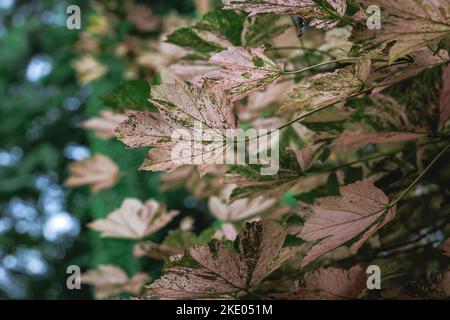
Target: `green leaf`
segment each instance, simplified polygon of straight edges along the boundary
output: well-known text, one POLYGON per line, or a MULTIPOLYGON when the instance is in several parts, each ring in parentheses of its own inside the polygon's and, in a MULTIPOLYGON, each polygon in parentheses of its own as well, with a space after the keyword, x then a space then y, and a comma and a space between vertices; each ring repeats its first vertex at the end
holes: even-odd
POLYGON ((349 184, 353 183, 357 181, 363 180, 363 168, 359 166, 360 167, 347 167, 344 171, 345 177, 344 182, 345 184, 349 184))
POLYGON ((243 37, 243 44, 247 47, 256 47, 262 44, 269 43, 271 38, 276 36, 282 33, 292 25, 286 24, 277 24, 277 20, 279 20, 279 16, 270 14, 266 15, 259 15, 254 17, 250 17, 246 19, 242 39, 243 37))
POLYGON ((152 106, 148 101, 150 94, 150 89, 149 85, 146 81, 142 80, 132 80, 125 83, 117 87, 110 93, 100 98, 107 106, 112 108, 118 111, 122 111, 126 109, 141 110, 147 110, 152 106))
POLYGON ((233 11, 227 11, 219 9, 215 10, 207 13, 202 19, 202 20, 195 25, 195 28, 199 30, 209 31, 217 34, 221 34, 225 36, 230 42, 237 46, 242 45, 241 40, 241 34, 243 30, 244 24, 244 15, 237 13, 233 11))
POLYGON ((337 176, 335 172, 334 172, 330 174, 327 180, 327 188, 330 196, 331 195, 338 195, 339 193, 339 182, 337 176))
POLYGON ((208 42, 204 40, 191 28, 182 28, 177 30, 171 34, 167 38, 167 42, 183 47, 187 48, 192 49, 201 53, 217 52, 222 50, 222 48, 214 43, 208 42))
POLYGON ((204 54, 208 54, 221 51, 227 47, 223 41, 218 41, 221 39, 235 46, 241 46, 241 35, 243 31, 245 15, 231 11, 226 11, 217 9, 208 13, 198 22, 193 27, 183 28, 177 30, 168 36, 167 42, 183 47, 191 49, 195 51, 205 59, 207 59, 204 54), (217 42, 212 39, 216 38, 217 42))

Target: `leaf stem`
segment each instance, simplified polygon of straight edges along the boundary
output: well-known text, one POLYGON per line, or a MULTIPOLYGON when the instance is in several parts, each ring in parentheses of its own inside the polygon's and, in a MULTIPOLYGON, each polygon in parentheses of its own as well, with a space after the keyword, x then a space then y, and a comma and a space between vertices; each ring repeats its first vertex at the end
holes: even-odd
MULTIPOLYGON (((352 166, 356 164, 365 163, 369 161, 377 159, 386 156, 394 155, 398 153, 403 152, 407 150, 412 149, 412 147, 405 147, 407 148, 398 149, 394 151, 388 152, 384 152, 371 156, 357 160, 349 162, 348 163, 337 166, 330 168, 321 169, 313 170, 308 171, 308 173, 321 173, 339 170, 342 169, 352 166)), ((424 142, 413 146, 416 148, 417 147, 421 147, 440 142, 442 140, 431 140, 426 142, 424 142)))
POLYGON ((357 92, 345 97, 346 98, 339 101, 334 101, 330 103, 319 108, 313 110, 304 114, 299 117, 294 119, 283 125, 277 128, 277 130, 281 130, 285 128, 314 114, 318 112, 328 108, 338 103, 355 97, 369 92, 374 89, 372 88, 374 87, 370 87, 357 92))
POLYGON ((414 188, 418 183, 429 171, 433 166, 450 148, 450 144, 448 144, 444 149, 439 152, 439 153, 430 163, 409 186, 392 202, 389 205, 387 209, 388 210, 396 205, 414 188))
POLYGON ((329 53, 329 52, 313 48, 302 47, 292 46, 284 46, 282 47, 274 47, 266 48, 265 51, 275 51, 290 50, 294 50, 305 51, 314 52, 329 56, 330 57, 334 59, 335 59, 335 57, 329 53))
POLYGON ((334 18, 339 20, 347 25, 354 25, 353 21, 349 19, 344 16, 339 15, 335 9, 328 6, 327 3, 323 0, 315 0, 316 3, 325 11, 331 16, 334 18))
POLYGON ((307 71, 312 70, 319 67, 331 64, 345 62, 350 62, 357 61, 360 59, 356 58, 351 58, 347 59, 335 60, 328 61, 301 69, 297 70, 289 71, 284 71, 283 70, 282 75, 290 75, 302 73, 307 71))

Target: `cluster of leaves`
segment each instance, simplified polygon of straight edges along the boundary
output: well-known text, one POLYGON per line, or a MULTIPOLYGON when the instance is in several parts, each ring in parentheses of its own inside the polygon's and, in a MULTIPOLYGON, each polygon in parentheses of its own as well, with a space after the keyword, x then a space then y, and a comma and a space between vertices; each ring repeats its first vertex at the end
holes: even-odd
MULTIPOLYGON (((450 0, 263 0, 223 0, 224 7, 207 13, 190 27, 182 27, 162 37, 157 49, 136 48, 136 65, 153 68, 154 74, 144 78, 150 84, 146 95, 139 79, 118 88, 102 100, 117 113, 105 112, 83 124, 103 138, 117 138, 130 148, 152 147, 140 170, 166 171, 161 188, 184 185, 196 198, 208 200, 208 209, 217 221, 198 235, 192 232, 192 220, 185 220, 159 244, 145 238, 163 227, 176 215, 152 200, 144 203, 136 199, 128 199, 105 219, 93 222, 90 227, 109 237, 137 240, 134 255, 167 260, 161 276, 147 287, 144 298, 244 298, 304 299, 407 298, 445 298, 449 296, 448 239, 450 230, 449 163, 450 74, 449 57, 450 21, 450 0), (280 130, 280 171, 272 176, 260 175, 263 165, 227 165, 216 161, 228 146, 216 140, 231 130, 249 127, 280 130), (375 292, 366 290, 365 265, 378 264, 382 269, 383 289, 375 292), (381 30, 371 30, 366 26, 368 5, 378 5, 382 11, 381 30), (181 145, 193 149, 190 157, 173 159, 170 152, 181 145), (198 138, 193 133, 198 122, 213 133, 206 139, 198 138), (196 140, 172 140, 172 132, 183 129, 196 140), (160 64, 150 63, 158 57, 160 64), (195 148, 196 143, 208 148, 195 148)), ((124 174, 107 157, 98 155, 72 166, 68 185, 90 184, 94 192, 110 187, 124 174)), ((88 280, 103 294, 102 286, 111 287, 110 267, 102 267, 96 275, 104 281, 88 280)), ((112 294, 121 290, 137 292, 128 278, 120 276, 120 286, 113 286, 112 294)))

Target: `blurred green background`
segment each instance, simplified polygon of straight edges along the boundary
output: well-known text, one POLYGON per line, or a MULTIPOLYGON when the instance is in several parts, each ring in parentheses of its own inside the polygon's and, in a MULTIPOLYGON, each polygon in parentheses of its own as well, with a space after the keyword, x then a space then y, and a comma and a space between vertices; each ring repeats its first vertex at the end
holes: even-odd
MULTIPOLYGON (((90 289, 83 285, 82 290, 66 290, 66 268, 70 265, 79 265, 83 271, 103 263, 115 263, 131 274, 143 270, 155 278, 159 269, 152 265, 160 263, 132 257, 133 242, 110 239, 99 240, 98 234, 86 229, 85 224, 97 217, 103 217, 119 205, 125 197, 135 197, 144 200, 154 198, 182 211, 181 216, 171 223, 176 225, 186 211, 193 214, 203 208, 183 190, 173 190, 163 193, 158 191, 160 175, 133 171, 144 158, 146 150, 129 150, 125 152, 122 144, 114 140, 98 140, 93 133, 79 128, 79 124, 88 117, 98 114, 98 110, 104 107, 99 98, 124 80, 125 66, 122 60, 104 50, 100 58, 108 70, 107 75, 96 81, 83 85, 78 84, 72 62, 77 58, 76 43, 92 13, 92 1, 38 1, 0 0, 0 134, 0 299, 80 299, 93 298, 90 289), (112 189, 91 195, 87 187, 68 190, 63 185, 69 162, 82 159, 94 153, 106 154, 117 163, 122 170, 131 172, 112 189), (74 3, 81 7, 82 27, 80 31, 66 29, 66 7, 74 3)), ((155 13, 161 16, 174 10, 183 15, 196 16, 194 0, 153 0, 141 2, 152 7, 155 13)), ((108 40, 117 43, 133 30, 126 21, 118 22, 115 35, 108 40)), ((164 234, 155 234, 155 240, 161 240, 164 234)))

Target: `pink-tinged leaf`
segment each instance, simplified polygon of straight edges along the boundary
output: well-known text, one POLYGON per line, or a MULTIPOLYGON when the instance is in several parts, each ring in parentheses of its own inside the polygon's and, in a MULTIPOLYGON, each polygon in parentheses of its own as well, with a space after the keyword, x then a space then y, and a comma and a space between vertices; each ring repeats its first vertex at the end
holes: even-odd
POLYGON ((130 114, 128 120, 120 124, 116 131, 117 137, 130 147, 154 146, 141 168, 142 170, 161 171, 170 171, 184 165, 193 165, 197 166, 201 174, 213 171, 218 164, 224 164, 224 155, 228 146, 224 144, 224 138, 237 127, 232 109, 233 105, 223 90, 207 87, 201 90, 186 83, 177 82, 173 84, 164 84, 152 87, 150 100, 158 109, 160 113, 150 112, 137 112, 130 114))
POLYGON ((365 146, 369 144, 378 144, 399 143, 417 140, 425 136, 424 134, 420 134, 403 132, 385 132, 373 133, 351 132, 345 132, 332 142, 332 146, 339 150, 350 148, 358 149, 365 146))
POLYGON ((210 58, 210 62, 215 65, 222 67, 222 70, 209 72, 203 78, 204 81, 229 92, 233 101, 242 99, 252 93, 266 88, 277 81, 283 70, 283 65, 275 62, 265 56, 263 48, 252 48, 248 50, 240 47, 233 47, 225 51, 219 52, 210 58))
POLYGON ((331 267, 326 269, 322 268, 304 275, 304 286, 296 288, 294 292, 283 293, 275 295, 276 298, 294 300, 329 300, 356 299, 361 294, 366 287, 366 280, 367 276, 364 269, 359 266, 355 266, 348 270, 331 267))
POLYGON ((312 299, 318 298, 319 299, 356 299, 366 287, 366 280, 367 276, 364 269, 359 266, 354 266, 349 271, 337 268, 330 268, 324 269, 322 268, 316 271, 305 274, 305 285, 304 292, 312 299))
POLYGON ((303 267, 323 255, 353 239, 357 240, 351 246, 352 253, 356 253, 363 243, 380 229, 394 218, 396 211, 395 207, 389 208, 389 199, 381 190, 377 188, 370 182, 364 181, 360 181, 340 188, 341 195, 323 198, 318 201, 313 208, 314 213, 306 222, 299 236, 306 241, 318 241, 307 253, 303 261, 303 267))
POLYGON ((443 76, 443 87, 441 92, 440 101, 440 118, 439 123, 440 127, 444 127, 449 119, 450 117, 450 65, 444 69, 443 76))
POLYGON ((189 256, 174 257, 168 267, 163 271, 163 275, 148 287, 148 297, 171 298, 182 298, 189 299, 213 297, 220 298, 227 294, 243 291, 259 283, 296 252, 295 248, 283 248, 287 231, 273 221, 261 221, 263 222, 246 223, 232 246, 229 242, 213 241, 208 245, 189 249, 189 256))
POLYGON ((128 292, 134 294, 138 294, 145 283, 149 278, 148 274, 142 273, 136 274, 130 279, 126 273, 119 267, 112 265, 100 265, 97 270, 91 270, 81 275, 81 283, 88 284, 94 286, 94 291, 96 299, 101 299, 115 295, 121 292, 128 292))
POLYGON ((121 122, 125 121, 128 117, 123 114, 116 114, 108 110, 104 110, 100 112, 100 117, 96 117, 88 119, 81 124, 81 127, 85 129, 90 129, 94 130, 97 137, 103 139, 110 139, 115 137, 115 130, 121 122))
POLYGON ((88 225, 89 227, 97 231, 101 232, 102 237, 106 237, 132 239, 141 239, 159 230, 169 223, 178 213, 177 211, 171 211, 167 212, 164 207, 154 200, 150 200, 144 203, 137 199, 127 198, 123 202, 120 208, 112 212, 104 219, 96 220, 88 225))
POLYGON ((72 162, 69 166, 70 175, 65 182, 65 186, 74 187, 85 185, 90 185, 93 193, 113 187, 119 178, 119 168, 111 159, 104 155, 95 155, 80 161, 72 162))
MULTIPOLYGON (((299 15, 304 19, 310 21, 310 25, 315 27, 318 29, 330 29, 336 26, 341 21, 336 16, 327 12, 314 0, 221 0, 225 4, 224 9, 228 9, 241 10, 250 13, 250 16, 267 13, 289 15, 299 15)), ((342 17, 346 13, 347 7, 347 0, 325 0, 330 7, 335 10, 335 14, 342 17)))
POLYGON ((349 68, 338 69, 334 72, 320 74, 313 77, 308 84, 300 86, 294 89, 290 96, 290 100, 280 107, 279 113, 290 112, 298 112, 314 110, 326 106, 332 105, 345 100, 353 94, 358 93, 363 87, 370 73, 371 67, 371 62, 367 58, 356 63, 354 70, 349 68))

